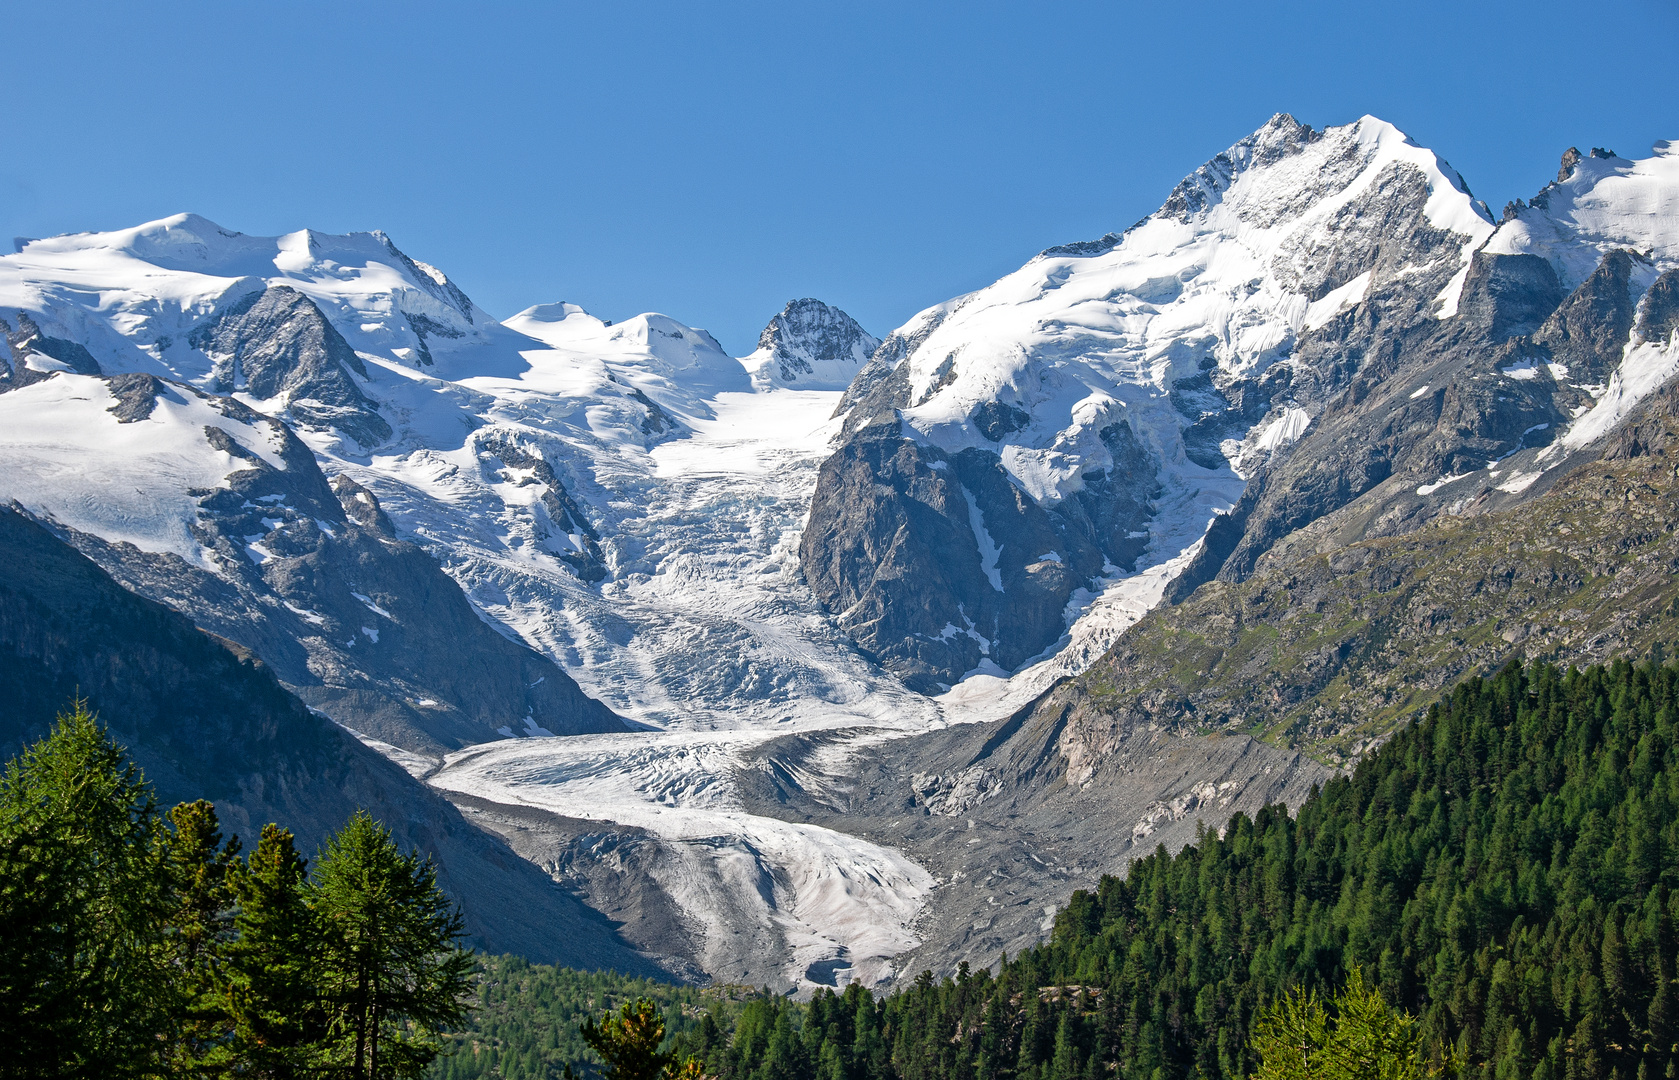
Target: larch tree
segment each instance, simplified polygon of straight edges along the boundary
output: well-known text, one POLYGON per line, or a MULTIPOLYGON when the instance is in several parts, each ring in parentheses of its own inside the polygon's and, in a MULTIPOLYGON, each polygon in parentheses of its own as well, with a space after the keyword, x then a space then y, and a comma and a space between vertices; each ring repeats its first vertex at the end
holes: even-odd
POLYGON ((360 811, 324 847, 310 882, 310 904, 322 930, 321 990, 330 1021, 329 1051, 335 1064, 357 1079, 418 1076, 442 1049, 439 1033, 464 1018, 473 955, 457 945, 462 932, 462 914, 438 886, 436 868, 430 859, 399 850, 388 829, 360 811))
POLYGON ((169 906, 168 874, 161 858, 159 815, 150 788, 80 699, 58 721, 50 735, 10 762, 0 780, 0 1046, 0 1077, 145 1077, 160 1073, 172 991, 165 940, 169 906))

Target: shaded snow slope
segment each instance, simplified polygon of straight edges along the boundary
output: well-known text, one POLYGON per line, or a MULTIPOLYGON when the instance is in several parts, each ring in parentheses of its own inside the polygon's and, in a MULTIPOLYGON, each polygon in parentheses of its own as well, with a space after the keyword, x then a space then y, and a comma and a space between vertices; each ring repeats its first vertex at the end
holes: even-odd
POLYGON ((125 423, 113 412, 121 403, 104 379, 63 372, 52 378, 0 395, 0 460, 6 465, 0 480, 0 500, 16 503, 68 527, 153 553, 173 553, 195 567, 215 571, 219 557, 192 534, 201 502, 194 492, 228 487, 228 475, 249 466, 243 454, 254 454, 283 471, 277 421, 229 414, 223 403, 172 388, 162 392, 147 417, 125 423), (219 430, 234 441, 212 440, 206 429, 219 430))

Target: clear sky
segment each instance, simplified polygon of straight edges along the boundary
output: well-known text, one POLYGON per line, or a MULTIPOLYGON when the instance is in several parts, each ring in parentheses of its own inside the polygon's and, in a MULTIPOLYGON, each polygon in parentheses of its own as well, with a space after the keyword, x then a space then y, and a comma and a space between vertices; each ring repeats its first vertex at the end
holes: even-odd
POLYGON ((1375 113, 1445 157, 1495 210, 1551 180, 1567 145, 1645 156, 1654 140, 1679 137, 1679 3, 1675 0, 1329 3, 1199 0, 1150 3, 680 3, 246 2, 13 2, 6 5, 7 65, 0 97, 0 237, 118 228, 190 209, 247 234, 384 229, 409 255, 437 265, 498 318, 533 304, 568 299, 607 319, 652 309, 712 331, 737 355, 749 351, 762 324, 791 297, 828 299, 881 336, 921 308, 986 284, 1047 246, 1123 228, 1155 209, 1181 176, 1283 110, 1318 128, 1375 113))

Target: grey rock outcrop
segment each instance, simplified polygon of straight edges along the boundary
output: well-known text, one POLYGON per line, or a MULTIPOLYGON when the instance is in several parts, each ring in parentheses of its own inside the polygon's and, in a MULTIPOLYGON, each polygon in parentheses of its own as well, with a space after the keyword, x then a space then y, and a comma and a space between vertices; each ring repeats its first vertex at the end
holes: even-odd
POLYGON ((972 447, 953 455, 903 437, 882 424, 862 429, 824 463, 799 552, 809 585, 856 642, 914 690, 936 692, 987 661, 1010 670, 1043 651, 1065 633, 1064 610, 1073 593, 1101 573, 1105 564, 1131 566, 1142 551, 1157 469, 1127 423, 1122 420, 1101 432, 1115 462, 1112 468, 1088 473, 1077 495, 1048 509, 1037 504, 1008 477, 995 453, 972 447))
MULTIPOLYGON (((1364 363, 1316 420, 1312 436, 1251 483, 1235 510, 1215 521, 1201 555, 1170 588, 1167 598, 1178 603, 1207 580, 1244 581, 1276 543, 1356 502, 1358 507, 1312 541, 1342 543, 1412 531, 1464 499, 1465 492, 1447 483, 1423 494, 1434 482, 1475 472, 1505 459, 1513 471, 1527 462, 1520 454, 1547 445, 1575 411, 1594 401, 1579 385, 1605 381, 1631 334, 1635 308, 1628 282, 1635 254, 1612 250, 1589 278, 1565 298, 1548 263, 1531 255, 1477 255, 1464 289, 1458 317, 1440 322, 1427 317, 1387 331, 1375 356, 1350 333, 1342 340, 1308 342, 1321 357, 1363 347, 1364 363), (1563 364, 1570 381, 1553 374, 1552 364, 1563 364), (1526 377, 1513 379, 1503 372, 1511 367, 1526 377)), ((1546 489, 1541 485, 1517 494, 1519 498, 1535 498, 1546 489)))
MULTIPOLYGON (((539 448, 522 445, 507 433, 496 431, 485 436, 478 441, 479 453, 491 455, 507 468, 522 473, 515 481, 519 485, 532 484, 540 486, 539 503, 547 519, 537 521, 537 537, 584 581, 597 582, 608 576, 605 560, 599 545, 600 534, 573 497, 539 448)), ((643 428, 650 433, 666 431, 667 414, 637 389, 635 396, 648 405, 648 419, 643 428)))
POLYGON ((390 438, 391 428, 351 374, 365 381, 369 374, 361 359, 309 298, 287 286, 273 286, 244 296, 191 331, 189 343, 212 358, 217 389, 224 393, 242 389, 258 399, 280 398, 295 421, 310 428, 339 429, 365 447, 373 447, 390 438))
POLYGON ((1644 342, 1663 342, 1670 339, 1675 329, 1679 329, 1679 270, 1670 270, 1659 276, 1647 291, 1640 303, 1638 321, 1635 330, 1638 340, 1644 342))
POLYGON ((4 319, 0 317, 0 331, 5 341, 0 347, 0 393, 44 380, 57 368, 88 375, 102 374, 97 361, 81 343, 45 335, 27 313, 16 312, 18 325, 15 329, 4 319))

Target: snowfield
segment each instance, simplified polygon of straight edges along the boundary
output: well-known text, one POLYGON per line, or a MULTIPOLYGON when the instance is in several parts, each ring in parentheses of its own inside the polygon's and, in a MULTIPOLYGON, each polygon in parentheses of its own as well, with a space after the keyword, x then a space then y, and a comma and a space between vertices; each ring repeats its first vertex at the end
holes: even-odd
POLYGON ((188 531, 197 514, 197 500, 188 491, 225 486, 226 475, 245 466, 235 455, 211 445, 204 432, 207 427, 222 428, 241 446, 283 470, 270 420, 253 426, 227 417, 211 401, 176 389, 162 395, 149 418, 123 424, 109 411, 116 402, 105 380, 61 371, 52 378, 0 396, 0 458, 6 466, 0 485, 0 500, 17 502, 78 530, 102 536, 109 541, 131 543, 143 551, 173 553, 194 566, 214 571, 217 559, 188 531))

